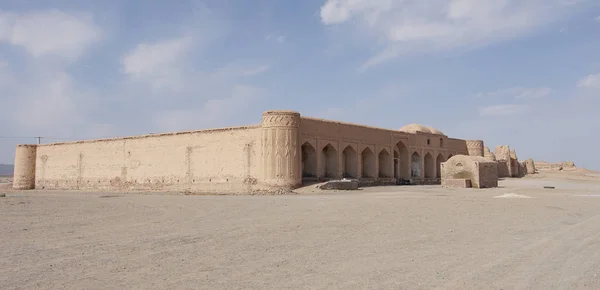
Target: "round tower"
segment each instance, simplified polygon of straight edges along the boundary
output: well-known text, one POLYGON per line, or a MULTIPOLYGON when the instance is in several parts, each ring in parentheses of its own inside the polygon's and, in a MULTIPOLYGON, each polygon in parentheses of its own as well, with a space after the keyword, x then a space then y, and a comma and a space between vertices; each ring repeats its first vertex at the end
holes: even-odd
POLYGON ((35 173, 36 161, 37 145, 17 145, 15 155, 14 169, 13 184, 13 189, 20 190, 26 190, 35 188, 35 173))
POLYGON ((262 183, 268 187, 291 189, 295 188, 300 185, 302 181, 301 170, 301 162, 299 138, 300 114, 294 111, 275 110, 263 112, 261 125, 262 129, 261 144, 262 142, 262 183))
POLYGON ((477 156, 484 157, 484 142, 481 140, 468 140, 466 141, 467 147, 467 149, 469 156, 477 156))

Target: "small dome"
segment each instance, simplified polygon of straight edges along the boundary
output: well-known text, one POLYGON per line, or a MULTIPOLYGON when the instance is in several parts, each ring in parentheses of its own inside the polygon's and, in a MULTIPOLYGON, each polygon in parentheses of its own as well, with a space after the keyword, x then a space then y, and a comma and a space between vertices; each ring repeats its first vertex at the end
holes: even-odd
POLYGON ((429 134, 444 135, 442 132, 437 129, 430 127, 418 124, 413 123, 405 126, 399 129, 399 131, 410 133, 415 133, 420 132, 429 134))

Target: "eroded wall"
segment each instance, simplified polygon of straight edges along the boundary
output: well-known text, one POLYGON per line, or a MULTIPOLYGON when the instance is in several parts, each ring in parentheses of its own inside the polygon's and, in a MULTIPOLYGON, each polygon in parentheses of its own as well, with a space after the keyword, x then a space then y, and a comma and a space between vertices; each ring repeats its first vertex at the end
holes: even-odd
POLYGON ((167 134, 161 134, 127 138, 42 145, 38 146, 36 158, 36 189, 107 189, 130 190, 134 189, 203 192, 241 193, 259 189, 260 147, 261 127, 254 126, 167 134))
POLYGON ((442 169, 442 185, 446 187, 464 187, 469 184, 474 188, 490 188, 498 186, 498 175, 496 162, 487 161, 484 157, 478 156, 473 156, 459 155, 453 157, 443 164, 442 169), (468 183, 462 182, 459 180, 468 180, 468 183))

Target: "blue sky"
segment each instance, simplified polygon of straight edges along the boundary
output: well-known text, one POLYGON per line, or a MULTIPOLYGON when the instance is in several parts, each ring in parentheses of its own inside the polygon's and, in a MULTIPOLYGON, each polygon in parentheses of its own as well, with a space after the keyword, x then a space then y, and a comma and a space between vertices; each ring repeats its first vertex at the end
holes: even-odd
MULTIPOLYGON (((595 0, 283 0, 130 1, 52 0, 39 1, 1 0, 0 5, 0 130, 0 136, 47 136, 74 140, 260 123, 260 112, 270 109, 295 109, 306 115, 396 129, 410 123, 420 123, 438 128, 451 137, 483 139, 490 148, 508 143, 520 157, 551 161, 574 160, 577 165, 600 170, 600 117, 600 2, 595 0)), ((16 143, 32 143, 34 139, 0 139, 0 163, 12 163, 16 143)))

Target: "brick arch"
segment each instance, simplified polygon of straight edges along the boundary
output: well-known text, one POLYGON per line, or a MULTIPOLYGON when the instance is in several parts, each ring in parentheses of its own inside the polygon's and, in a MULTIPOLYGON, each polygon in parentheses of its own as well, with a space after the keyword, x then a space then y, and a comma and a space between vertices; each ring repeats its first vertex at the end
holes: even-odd
POLYGON ((317 153, 313 144, 309 141, 305 141, 301 146, 301 152, 302 174, 302 178, 313 177, 317 177, 317 153))
POLYGON ((423 159, 425 172, 424 171, 425 178, 435 178, 435 162, 430 152, 426 153, 423 159))
POLYGON ((436 176, 437 178, 441 178, 441 164, 446 161, 446 160, 443 154, 441 153, 440 152, 436 158, 436 176))
POLYGON ((362 172, 361 177, 366 178, 372 178, 376 177, 375 162, 375 154, 371 148, 367 146, 361 152, 360 156, 362 163, 362 172))
POLYGON ((338 152, 334 145, 330 143, 326 143, 320 151, 321 167, 321 176, 329 178, 336 178, 338 174, 338 152))
POLYGON ((378 156, 378 160, 379 168, 378 177, 383 178, 392 178, 394 174, 393 169, 393 160, 392 156, 385 147, 379 152, 378 156))
POLYGON ((418 151, 414 151, 411 155, 411 177, 414 178, 421 178, 422 163, 422 159, 418 151))
POLYGON ((348 178, 358 178, 358 153, 354 147, 356 146, 348 145, 343 148, 342 154, 342 161, 343 177, 348 178))

